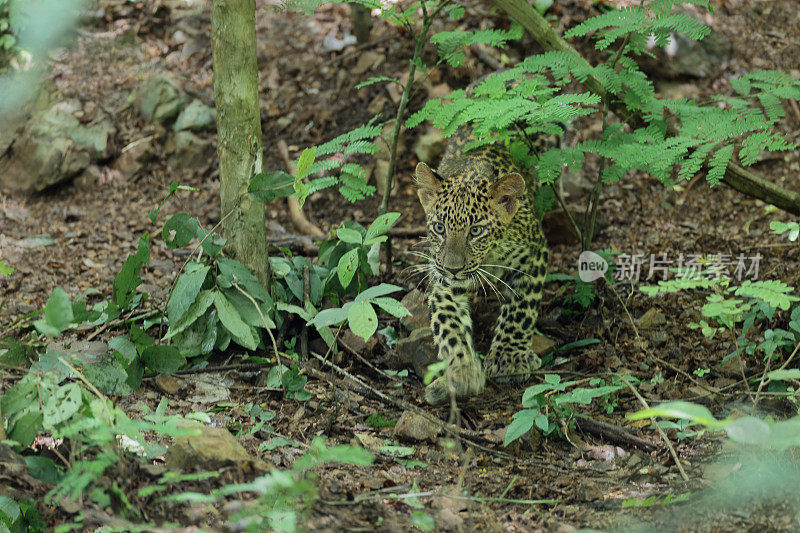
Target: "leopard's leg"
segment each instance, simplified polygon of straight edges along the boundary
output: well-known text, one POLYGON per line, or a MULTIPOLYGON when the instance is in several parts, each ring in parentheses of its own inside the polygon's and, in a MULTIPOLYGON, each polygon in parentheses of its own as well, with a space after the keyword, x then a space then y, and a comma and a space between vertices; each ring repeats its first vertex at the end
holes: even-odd
POLYGON ((529 244, 516 247, 506 255, 507 266, 513 270, 503 269, 503 283, 497 282, 498 286, 504 286, 504 301, 501 307, 490 349, 485 361, 485 371, 487 376, 498 381, 523 381, 529 378, 531 372, 541 366, 541 359, 532 349, 531 345, 546 273, 548 257, 547 249, 542 246, 533 246, 529 244))
POLYGON ((430 287, 428 298, 431 315, 431 325, 439 359, 448 361, 445 374, 439 377, 426 387, 425 398, 429 404, 438 404, 448 401, 452 392, 459 398, 473 396, 482 392, 485 386, 485 377, 479 360, 475 351, 472 336, 472 324, 468 291, 466 286, 433 282, 430 287))

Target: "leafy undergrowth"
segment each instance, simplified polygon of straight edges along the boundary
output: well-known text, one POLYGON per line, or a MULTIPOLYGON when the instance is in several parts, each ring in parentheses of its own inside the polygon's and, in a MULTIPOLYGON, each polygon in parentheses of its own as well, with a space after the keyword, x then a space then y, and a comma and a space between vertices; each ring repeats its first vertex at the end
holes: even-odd
MULTIPOLYGON (((161 239, 149 236, 155 222, 145 216, 174 178, 160 165, 135 189, 113 182, 101 196, 70 189, 36 200, 28 209, 11 205, 6 218, 16 239, 52 232, 18 261, 0 260, 0 278, 8 295, 24 286, 29 316, 0 328, 11 335, 0 348, 0 404, 6 433, 0 451, 0 530, 145 530, 192 525, 217 530, 309 529, 532 530, 566 527, 648 527, 658 530, 797 530, 797 464, 789 445, 796 441, 796 388, 800 374, 791 366, 800 320, 790 285, 796 285, 797 248, 768 234, 773 212, 724 190, 677 196, 638 173, 607 189, 608 224, 596 243, 608 251, 632 242, 646 253, 725 252, 749 245, 761 253, 768 276, 786 281, 723 283, 716 279, 630 290, 626 283, 581 285, 573 274, 577 247, 556 244, 539 327, 559 345, 544 358, 546 367, 524 386, 491 384, 482 396, 459 404, 459 409, 426 407, 421 401, 423 382, 393 352, 404 312, 397 300, 418 282, 377 270, 376 249, 396 218, 371 221, 378 212, 374 198, 346 207, 323 187, 340 183, 350 200, 366 189, 359 166, 326 157, 364 139, 345 134, 302 159, 301 172, 337 167, 338 180, 310 181, 312 210, 331 231, 313 261, 278 249, 270 260, 279 298, 265 292, 242 265, 220 254, 221 241, 209 230, 221 217, 206 205, 217 205, 209 172, 186 176, 192 190, 171 187, 161 239), (90 291, 76 272, 109 272, 134 247, 116 279, 95 279, 90 291), (635 420, 625 417, 643 407, 637 393, 654 408, 635 420), (593 421, 626 427, 623 434, 593 421), (664 401, 688 399, 695 403, 657 405, 664 401), (188 204, 194 216, 173 212, 188 204), (663 444, 658 428, 672 444, 675 453, 663 444), (111 236, 98 245, 91 234, 111 236)), ((331 86, 291 95, 265 90, 266 105, 267 113, 301 109, 284 134, 303 146, 334 137, 325 127, 337 125, 322 97, 336 103, 333 78, 323 78, 327 60, 307 45, 303 62, 331 86)), ((250 192, 268 202, 302 184, 296 177, 272 172, 258 177, 250 192)), ((410 181, 401 181, 394 203, 406 230, 422 217, 410 181)), ((378 28, 391 42, 383 73, 391 80, 405 67, 394 29, 378 28)), ((342 104, 352 124, 369 123, 366 107, 383 94, 374 91, 342 104)), ((282 44, 306 38, 289 15, 269 34, 282 44)), ((795 240, 797 225, 772 219, 772 227, 795 240)), ((159 56, 165 45, 160 28, 147 38, 162 44, 144 51, 159 56)), ((479 336, 491 331, 490 313, 478 312, 479 336)), ((748 61, 738 56, 737 73, 766 67, 748 61)), ((777 175, 789 168, 774 160, 763 163, 777 175)), ((721 92, 711 81, 700 81, 709 97, 721 92)), ((262 79, 282 65, 271 59, 262 79)), ((203 78, 198 66, 184 77, 203 78)), ((284 131, 270 121, 271 134, 284 131)), ((326 12, 337 21, 345 12, 326 12)))

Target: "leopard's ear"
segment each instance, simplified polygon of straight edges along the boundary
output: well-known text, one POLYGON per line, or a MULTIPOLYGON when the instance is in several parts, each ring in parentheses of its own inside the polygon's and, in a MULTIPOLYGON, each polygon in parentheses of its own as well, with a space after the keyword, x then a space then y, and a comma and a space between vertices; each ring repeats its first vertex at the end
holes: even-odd
POLYGON ((434 172, 427 164, 421 162, 416 166, 415 175, 415 181, 418 187, 418 196, 425 212, 427 213, 435 201, 437 196, 441 189, 442 185, 442 181, 439 175, 434 172))
POLYGON ((510 173, 501 177, 495 182, 490 185, 488 191, 491 204, 497 209, 501 217, 507 222, 511 220, 518 208, 519 204, 519 199, 526 193, 526 186, 523 177, 518 173, 510 173))

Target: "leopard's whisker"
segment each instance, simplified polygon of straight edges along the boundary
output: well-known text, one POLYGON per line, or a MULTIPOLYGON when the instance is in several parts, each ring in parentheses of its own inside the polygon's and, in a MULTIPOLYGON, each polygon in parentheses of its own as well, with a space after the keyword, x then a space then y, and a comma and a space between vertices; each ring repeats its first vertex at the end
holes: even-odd
POLYGON ((477 269, 476 271, 485 281, 490 288, 500 299, 504 299, 504 297, 493 282, 486 277, 486 272, 481 269, 477 269))
POLYGON ((499 277, 483 269, 480 269, 483 273, 495 279, 499 282, 503 284, 511 293, 518 297, 519 297, 519 294, 507 283, 499 277))
POLYGON ((533 279, 535 279, 535 277, 528 273, 519 269, 510 267, 503 265, 484 263, 482 266, 499 268, 517 272, 533 279))
POLYGON ((475 274, 475 278, 479 281, 481 289, 483 290, 484 296, 484 297, 488 297, 488 296, 484 282, 481 276, 480 277, 480 273, 476 272, 475 274))

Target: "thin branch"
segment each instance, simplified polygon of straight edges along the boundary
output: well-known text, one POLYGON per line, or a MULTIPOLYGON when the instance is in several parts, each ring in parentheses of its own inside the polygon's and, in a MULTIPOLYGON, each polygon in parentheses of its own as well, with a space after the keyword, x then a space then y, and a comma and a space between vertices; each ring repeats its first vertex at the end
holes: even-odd
MULTIPOLYGON (((661 427, 657 423, 655 417, 651 416, 650 421, 656 429, 667 447, 684 481, 689 481, 689 478, 685 471, 679 458, 673 446, 668 437, 661 427)), ((621 380, 631 391, 645 409, 651 408, 647 402, 633 385, 625 379, 625 376, 620 375, 621 380)))

